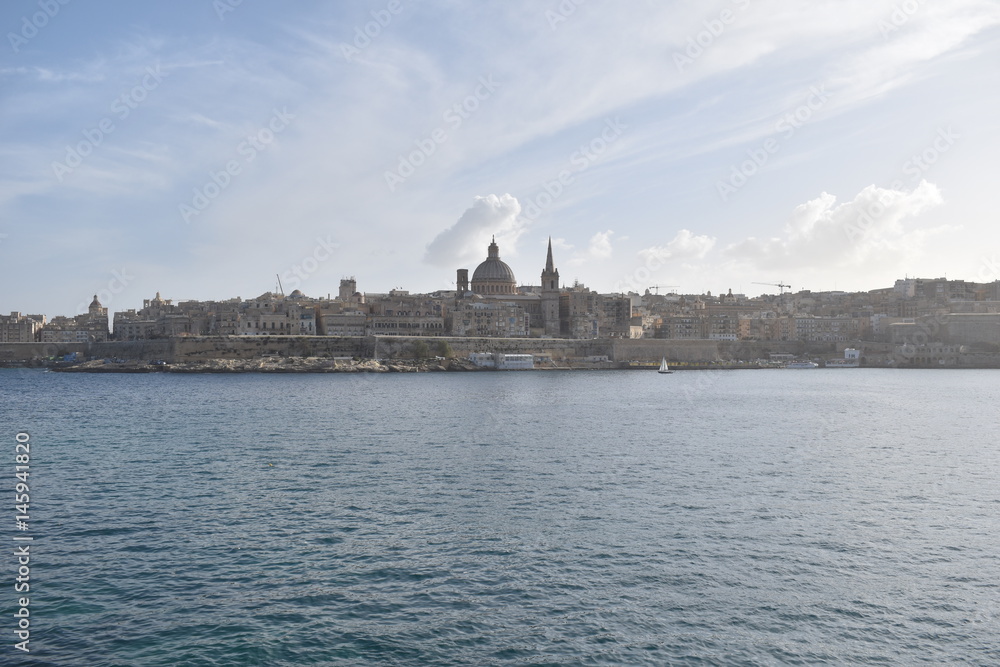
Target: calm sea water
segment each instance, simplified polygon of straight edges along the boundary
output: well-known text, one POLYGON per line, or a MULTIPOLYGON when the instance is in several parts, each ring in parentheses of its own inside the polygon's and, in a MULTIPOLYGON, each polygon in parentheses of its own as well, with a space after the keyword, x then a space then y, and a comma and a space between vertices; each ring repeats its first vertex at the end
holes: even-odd
MULTIPOLYGON (((370 375, 72 375, 22 370, 0 370, 0 414, 6 446, 8 489, 13 487, 14 434, 22 430, 31 435, 31 655, 13 650, 13 613, 3 613, 1 664, 104 665, 543 665, 1000 664, 1000 477, 998 467, 1000 372, 849 370, 698 372, 568 372, 370 375)), ((16 564, 7 547, 0 568, 12 585, 16 564)), ((14 545, 13 508, 0 538, 14 545)), ((4 609, 15 610, 13 586, 4 584, 4 609)))

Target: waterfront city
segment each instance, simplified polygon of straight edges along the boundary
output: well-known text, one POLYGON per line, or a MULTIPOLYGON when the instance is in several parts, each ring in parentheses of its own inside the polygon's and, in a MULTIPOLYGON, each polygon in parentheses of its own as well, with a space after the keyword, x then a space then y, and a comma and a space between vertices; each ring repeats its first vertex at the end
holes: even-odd
MULTIPOLYGON (((386 337, 382 358, 464 357, 484 366, 477 353, 527 353, 536 357, 531 367, 647 364, 661 357, 695 368, 755 361, 787 362, 799 357, 829 360, 832 368, 846 354, 853 355, 854 366, 938 367, 1000 367, 1000 281, 982 283, 951 279, 900 278, 893 286, 862 292, 813 292, 777 282, 778 293, 751 298, 731 292, 686 294, 677 287, 654 285, 637 292, 599 293, 578 282, 561 284, 550 241, 538 284, 519 283, 494 239, 470 277, 468 268, 457 269, 454 288, 416 295, 400 288, 384 293, 363 293, 354 277, 341 279, 336 294, 310 296, 297 289, 285 295, 278 275, 275 290, 246 300, 238 297, 220 301, 175 301, 157 294, 138 309, 116 311, 112 320, 96 294, 85 313, 70 317, 13 313, 0 317, 0 362, 16 364, 72 354, 75 360, 102 355, 147 357, 186 356, 175 347, 170 356, 155 346, 101 347, 102 343, 181 340, 191 349, 195 338, 279 337, 269 353, 285 357, 304 356, 288 345, 292 337, 329 337, 341 347, 319 346, 321 356, 379 357, 375 339, 386 337)), ((268 353, 269 348, 245 348, 235 356, 255 358, 268 353)), ((236 349, 229 345, 213 356, 231 357, 236 349)), ((210 359, 213 353, 199 350, 188 354, 210 359)))

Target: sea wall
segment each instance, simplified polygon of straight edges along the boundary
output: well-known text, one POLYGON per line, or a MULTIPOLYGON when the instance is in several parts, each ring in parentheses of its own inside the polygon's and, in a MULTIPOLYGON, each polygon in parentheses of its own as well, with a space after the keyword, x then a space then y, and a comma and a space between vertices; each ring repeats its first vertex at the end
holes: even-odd
POLYGON ((473 352, 548 355, 555 361, 581 357, 606 355, 610 357, 612 353, 612 341, 604 339, 573 340, 569 339, 523 338, 447 337, 417 337, 386 336, 377 338, 377 352, 378 358, 395 358, 412 356, 415 344, 419 347, 420 342, 426 344, 430 355, 440 355, 442 344, 447 344, 452 354, 463 357, 473 352))
POLYGON ((447 349, 452 355, 464 357, 473 352, 548 355, 555 361, 606 355, 612 362, 657 361, 664 356, 673 361, 701 362, 708 361, 752 360, 767 357, 769 353, 814 354, 833 357, 839 355, 832 344, 807 345, 797 341, 768 341, 764 342, 656 339, 585 339, 381 336, 373 337, 300 336, 196 336, 140 341, 114 341, 99 343, 0 343, 0 360, 21 361, 62 355, 75 352, 86 358, 117 358, 147 361, 157 359, 174 362, 220 359, 245 360, 266 357, 351 357, 388 359, 411 358, 417 351, 435 357, 447 349))
POLYGON ((35 359, 46 359, 50 357, 59 357, 73 353, 85 358, 118 358, 140 360, 167 359, 172 355, 173 340, 118 341, 81 343, 0 343, 0 361, 29 361, 35 359))
POLYGON ((799 355, 807 350, 804 343, 797 341, 769 341, 765 342, 743 341, 722 341, 699 339, 682 340, 674 339, 638 339, 634 340, 613 340, 613 360, 618 362, 637 361, 653 362, 665 357, 669 360, 690 362, 709 361, 727 361, 740 360, 749 361, 761 358, 767 358, 770 353, 782 353, 799 355))
POLYGON ((71 353, 85 354, 88 347, 88 343, 0 343, 0 361, 28 361, 34 359, 43 359, 55 356, 61 356, 71 353))
POLYGON ((371 357, 372 340, 360 337, 309 336, 198 336, 172 339, 173 347, 167 362, 194 361, 206 359, 251 359, 270 356, 285 357, 371 357))

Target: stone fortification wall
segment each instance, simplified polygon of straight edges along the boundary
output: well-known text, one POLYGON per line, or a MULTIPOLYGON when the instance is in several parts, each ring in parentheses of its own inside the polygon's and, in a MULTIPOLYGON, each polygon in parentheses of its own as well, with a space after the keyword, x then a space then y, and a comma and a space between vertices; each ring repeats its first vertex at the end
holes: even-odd
POLYGON ((154 340, 124 341, 113 341, 93 344, 86 355, 101 358, 115 358, 147 361, 157 359, 167 360, 172 354, 173 341, 168 339, 156 339, 154 340))
POLYGON ((34 359, 42 359, 54 356, 59 356, 75 352, 81 355, 86 353, 88 343, 0 343, 0 360, 19 361, 28 361, 34 359))
POLYGON ((168 361, 195 361, 207 359, 252 359, 267 356, 292 357, 370 357, 374 341, 360 337, 312 336, 205 336, 201 337, 187 337, 172 339, 173 349, 168 361))
POLYGON ((201 336, 145 341, 114 341, 103 343, 20 343, 0 344, 0 359, 21 361, 75 352, 85 357, 143 360, 163 359, 168 362, 195 361, 210 359, 252 359, 269 356, 286 357, 354 357, 387 359, 412 357, 417 342, 425 343, 428 355, 439 355, 441 343, 446 343, 455 356, 464 357, 473 352, 549 355, 554 361, 604 355, 613 361, 658 361, 662 355, 674 361, 725 361, 737 359, 749 360, 766 357, 771 352, 802 354, 806 347, 800 342, 759 342, 653 339, 626 340, 620 339, 577 339, 383 336, 374 337, 298 336, 201 336))
POLYGON ((620 362, 635 361, 658 362, 664 356, 673 361, 714 361, 722 358, 719 354, 719 346, 718 341, 700 340, 641 339, 631 340, 614 340, 612 360, 620 362))
POLYGON ((119 358, 140 360, 167 359, 171 354, 172 340, 148 340, 146 341, 116 341, 92 343, 0 343, 0 360, 27 361, 34 359, 42 359, 74 353, 86 358, 92 357, 101 358, 119 358))
POLYGON ((677 361, 706 361, 766 358, 770 352, 802 354, 806 346, 799 341, 779 342, 757 342, 700 340, 511 338, 378 336, 374 337, 260 337, 207 338, 203 339, 187 338, 178 340, 177 359, 220 358, 249 358, 262 355, 293 356, 343 356, 376 357, 380 359, 411 358, 415 345, 424 344, 429 355, 439 355, 441 344, 446 343, 453 355, 463 357, 473 352, 549 355, 554 361, 604 355, 613 361, 657 361, 664 355, 677 361))
MULTIPOLYGON (((943 341, 954 344, 964 344, 981 343, 1000 344, 1000 314, 967 314, 963 313, 957 314, 953 313, 947 316, 943 341)), ((928 336, 926 330, 924 333, 927 338, 931 338, 934 330, 928 326, 932 333, 928 336)))
POLYGON ((636 361, 655 362, 665 355, 669 360, 690 362, 713 361, 754 360, 760 358, 767 358, 770 353, 786 353, 799 355, 805 351, 805 345, 798 341, 768 341, 764 342, 744 341, 720 341, 700 339, 638 339, 634 340, 617 340, 613 342, 614 350, 612 359, 619 362, 636 361))
POLYGON ((412 353, 413 345, 419 341, 425 342, 431 355, 437 355, 442 342, 447 343, 455 356, 464 357, 473 352, 516 354, 548 354, 555 361, 571 358, 599 355, 611 355, 612 344, 610 340, 591 339, 583 340, 535 338, 436 337, 416 337, 387 336, 378 338, 377 354, 380 359, 398 357, 409 357, 412 353))

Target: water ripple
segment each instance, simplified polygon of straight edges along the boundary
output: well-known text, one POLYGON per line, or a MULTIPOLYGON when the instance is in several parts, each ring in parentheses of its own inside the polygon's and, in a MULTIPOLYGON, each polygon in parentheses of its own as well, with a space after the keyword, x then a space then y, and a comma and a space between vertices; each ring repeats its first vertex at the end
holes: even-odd
POLYGON ((77 376, 19 371, 17 384, 0 370, 0 418, 31 433, 33 522, 32 653, 45 664, 132 665, 504 665, 1000 664, 1000 559, 994 377, 992 372, 858 371, 833 374, 726 373, 704 383, 695 372, 662 377, 644 373, 422 375, 365 378, 324 376, 77 376))

